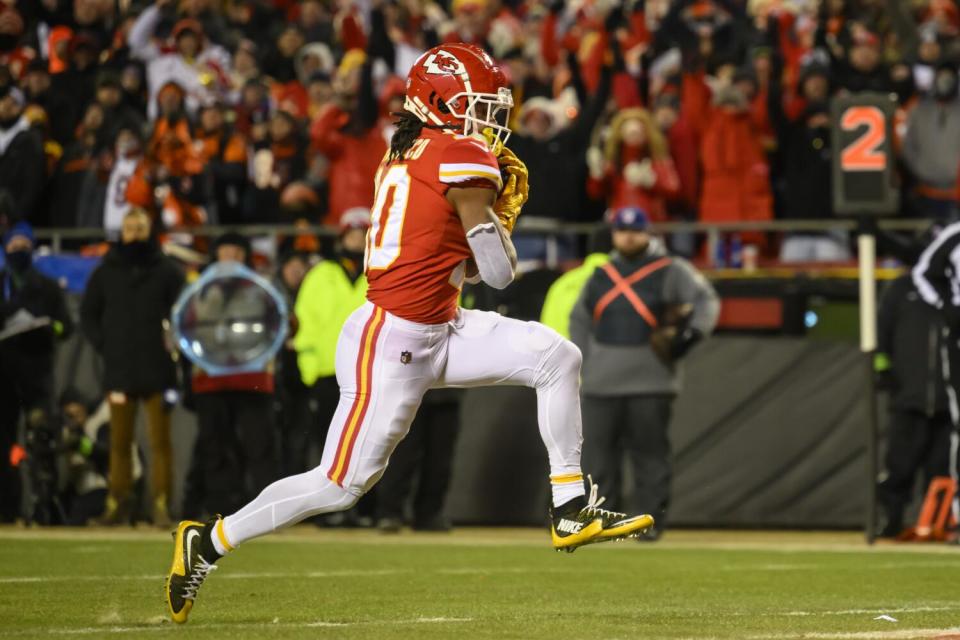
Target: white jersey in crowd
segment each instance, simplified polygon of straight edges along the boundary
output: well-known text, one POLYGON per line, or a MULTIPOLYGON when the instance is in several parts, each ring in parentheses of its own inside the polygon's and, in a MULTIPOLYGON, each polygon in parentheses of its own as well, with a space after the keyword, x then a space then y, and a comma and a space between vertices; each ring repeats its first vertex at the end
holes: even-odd
POLYGON ((159 10, 154 4, 143 11, 133 25, 128 36, 128 43, 134 57, 145 62, 149 95, 148 116, 151 121, 158 117, 157 97, 161 88, 169 82, 177 83, 186 93, 186 110, 193 116, 201 104, 216 97, 216 88, 221 80, 218 76, 226 77, 230 70, 230 55, 224 48, 205 39, 203 48, 193 61, 188 61, 176 52, 164 53, 153 40, 154 33, 161 18, 159 10))
POLYGON ((123 219, 131 208, 126 196, 127 187, 135 172, 140 156, 128 157, 119 156, 115 162, 109 178, 103 213, 103 225, 109 239, 119 234, 123 219))

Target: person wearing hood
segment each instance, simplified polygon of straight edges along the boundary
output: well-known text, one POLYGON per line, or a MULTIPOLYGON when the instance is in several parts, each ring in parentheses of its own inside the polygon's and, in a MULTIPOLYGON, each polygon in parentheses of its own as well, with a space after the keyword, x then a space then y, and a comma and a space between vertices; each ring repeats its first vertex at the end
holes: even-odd
MULTIPOLYGON (((751 97, 744 92, 745 83, 728 81, 719 83, 712 92, 706 84, 702 70, 684 73, 683 103, 688 115, 699 126, 701 185, 699 204, 699 218, 701 222, 767 221, 773 219, 773 201, 770 180, 770 168, 763 140, 766 129, 751 110, 751 97)), ((762 234, 746 232, 741 234, 744 243, 763 245, 765 239, 762 234)))
POLYGON ((28 104, 41 107, 48 115, 51 127, 52 137, 64 147, 74 138, 74 127, 77 121, 77 111, 79 106, 75 102, 75 98, 54 89, 53 80, 47 61, 38 58, 31 61, 27 68, 22 81, 22 87, 28 104))
POLYGON ((630 506, 614 493, 608 495, 611 509, 634 508, 654 516, 656 524, 645 536, 655 540, 666 526, 671 474, 670 447, 668 431, 673 400, 681 387, 681 359, 715 327, 719 312, 719 300, 711 284, 684 259, 668 255, 660 242, 647 233, 648 215, 638 208, 623 208, 609 213, 614 251, 609 261, 597 267, 584 287, 570 317, 570 336, 583 353, 582 378, 584 439, 583 464, 598 484, 611 488, 620 488, 622 455, 627 450, 633 466, 634 487, 630 506))
POLYGON ((958 97, 958 77, 956 68, 952 64, 944 63, 938 66, 933 81, 931 92, 920 100, 909 116, 902 151, 902 156, 907 169, 915 181, 913 196, 917 216, 948 220, 957 215, 957 174, 960 163, 960 101, 958 97))
POLYGON ((165 392, 176 387, 176 373, 171 348, 165 340, 163 325, 184 283, 184 276, 178 267, 161 252, 147 212, 133 207, 123 219, 119 241, 115 243, 91 276, 81 303, 80 314, 84 334, 103 360, 104 385, 110 407, 111 432, 109 494, 105 511, 99 522, 102 526, 130 523, 133 513, 131 444, 134 438, 137 410, 141 405, 145 411, 150 449, 150 477, 152 520, 158 526, 169 524, 168 506, 171 484, 170 408, 164 401, 165 392))
MULTIPOLYGON (((829 106, 829 77, 825 69, 812 61, 802 69, 796 92, 784 91, 783 82, 771 82, 767 96, 767 110, 776 134, 779 178, 774 185, 780 196, 780 216, 786 220, 833 219, 831 132, 829 106)), ((847 234, 842 232, 828 233, 803 232, 788 234, 781 247, 780 259, 785 262, 845 261, 850 257, 847 234)), ((780 51, 776 50, 773 57, 773 77, 781 77, 783 58, 780 51)))
POLYGON ((88 105, 93 101, 98 70, 98 60, 103 44, 96 32, 81 30, 73 33, 68 41, 64 70, 52 76, 53 91, 68 98, 76 108, 70 113, 72 119, 61 126, 74 127, 88 105))
POLYGON ((148 116, 151 120, 157 118, 158 106, 157 97, 161 89, 171 81, 183 87, 186 93, 186 109, 189 115, 194 116, 200 104, 216 97, 227 88, 230 74, 230 55, 224 48, 208 40, 205 36, 203 25, 196 19, 184 18, 176 22, 171 33, 173 50, 166 54, 155 40, 154 35, 161 21, 163 7, 170 4, 170 0, 159 0, 140 14, 128 33, 128 43, 133 57, 144 62, 146 66, 149 91, 148 116))
POLYGON ((66 306, 64 294, 57 283, 43 275, 32 266, 34 243, 33 229, 26 223, 21 222, 14 225, 3 237, 3 265, 0 269, 0 496, 0 522, 10 522, 15 518, 20 502, 17 489, 18 471, 11 466, 11 448, 16 440, 20 416, 27 416, 30 428, 50 427, 51 412, 53 408, 53 375, 56 340, 71 334, 73 323, 66 306))
MULTIPOLYGON (((46 172, 44 154, 40 135, 31 126, 24 114, 26 103, 23 93, 13 85, 0 88, 0 192, 6 191, 12 199, 14 206, 12 215, 19 219, 34 220, 37 216, 46 172)), ((0 226, 5 221, 0 218, 0 226)))

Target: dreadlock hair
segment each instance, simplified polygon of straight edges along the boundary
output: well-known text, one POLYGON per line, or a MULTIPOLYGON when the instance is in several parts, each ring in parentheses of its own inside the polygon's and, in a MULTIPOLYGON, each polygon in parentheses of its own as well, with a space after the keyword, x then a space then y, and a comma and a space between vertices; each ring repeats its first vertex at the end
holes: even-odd
MULTIPOLYGON (((439 130, 455 129, 455 126, 447 124, 434 125, 425 123, 407 110, 390 113, 397 118, 393 123, 397 128, 392 137, 388 161, 399 160, 409 150, 413 143, 421 134, 423 128, 439 130)), ((442 113, 450 113, 445 103, 433 93, 430 99, 442 113)))
POLYGON ((394 124, 396 128, 391 140, 390 148, 389 161, 399 160, 407 152, 414 142, 420 135, 425 124, 413 114, 407 111, 401 111, 390 114, 396 117, 394 124))

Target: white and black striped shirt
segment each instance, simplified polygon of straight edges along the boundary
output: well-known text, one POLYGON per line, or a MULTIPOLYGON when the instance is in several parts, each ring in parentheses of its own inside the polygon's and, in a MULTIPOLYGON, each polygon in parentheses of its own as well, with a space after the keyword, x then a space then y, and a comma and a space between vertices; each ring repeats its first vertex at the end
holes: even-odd
POLYGON ((960 222, 945 227, 932 243, 924 250, 912 272, 912 279, 918 291, 925 302, 941 310, 950 311, 960 309, 960 222))

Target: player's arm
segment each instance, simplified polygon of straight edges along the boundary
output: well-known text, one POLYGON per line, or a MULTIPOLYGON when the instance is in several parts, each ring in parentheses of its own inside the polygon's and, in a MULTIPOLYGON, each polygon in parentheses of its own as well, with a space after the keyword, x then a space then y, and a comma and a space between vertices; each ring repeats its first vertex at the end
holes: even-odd
POLYGON ((509 237, 503 228, 493 210, 493 205, 496 199, 496 191, 488 188, 454 188, 448 190, 447 197, 458 213, 481 278, 485 283, 497 289, 503 289, 513 281, 517 260, 516 252, 509 237))

